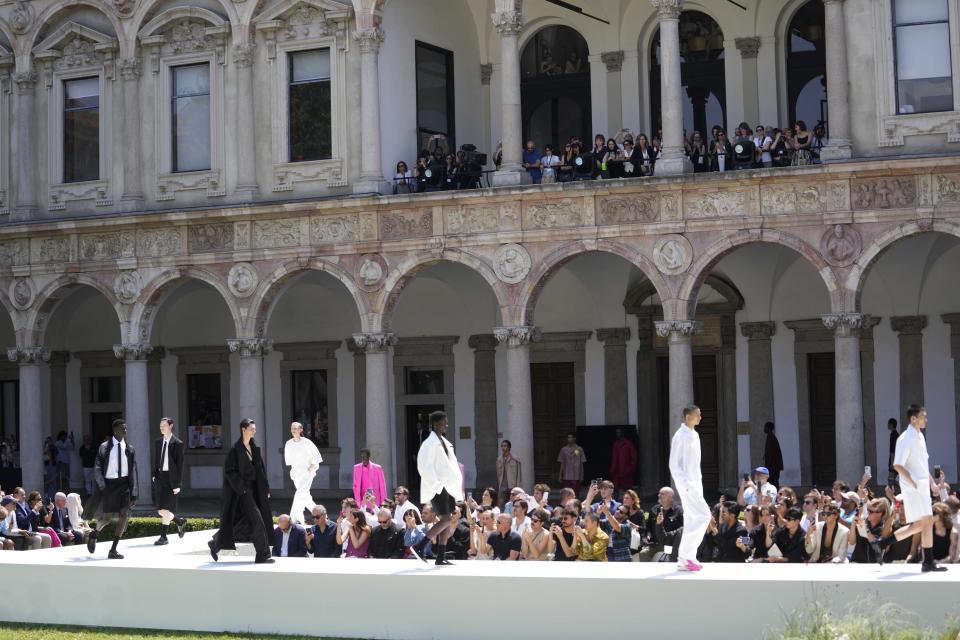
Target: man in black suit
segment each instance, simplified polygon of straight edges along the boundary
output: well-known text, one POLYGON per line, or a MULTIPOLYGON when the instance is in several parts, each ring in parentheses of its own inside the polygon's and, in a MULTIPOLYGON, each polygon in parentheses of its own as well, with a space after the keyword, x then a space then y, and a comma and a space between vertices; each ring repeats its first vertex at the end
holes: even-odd
POLYGON ((404 545, 403 546, 404 530, 393 522, 391 512, 385 508, 381 508, 377 515, 379 526, 372 531, 368 551, 369 557, 383 559, 392 558, 399 559, 403 557, 404 545))
POLYGON ((186 521, 184 517, 175 515, 177 510, 178 498, 181 488, 184 454, 183 442, 171 433, 175 422, 171 418, 165 417, 160 420, 161 437, 155 441, 154 446, 152 477, 154 500, 161 518, 161 534, 155 545, 168 545, 167 535, 171 521, 176 524, 179 537, 183 538, 186 521))
POLYGON ((290 516, 282 513, 278 518, 278 526, 273 532, 273 544, 272 555, 282 557, 307 557, 305 530, 297 524, 292 522, 290 516))
POLYGON ((101 531, 112 522, 114 526, 115 537, 110 551, 108 555, 108 559, 123 559, 122 555, 117 552, 117 546, 126 529, 130 511, 135 504, 138 497, 137 470, 135 453, 132 446, 126 443, 125 438, 127 426, 123 419, 116 419, 112 423, 113 435, 99 446, 94 469, 94 493, 86 508, 97 521, 96 529, 87 536, 87 547, 90 554, 95 553, 97 539, 101 531))
POLYGON ((83 543, 83 532, 75 530, 70 523, 66 506, 66 495, 59 491, 54 498, 54 504, 51 515, 50 527, 57 533, 62 545, 79 544, 83 543))

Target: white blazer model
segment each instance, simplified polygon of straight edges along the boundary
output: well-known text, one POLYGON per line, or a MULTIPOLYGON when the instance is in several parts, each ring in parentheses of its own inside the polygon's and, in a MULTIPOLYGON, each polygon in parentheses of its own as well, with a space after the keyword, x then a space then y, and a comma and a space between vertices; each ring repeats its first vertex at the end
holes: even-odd
POLYGON ((417 458, 418 469, 421 476, 421 500, 426 503, 434 496, 439 494, 445 489, 455 500, 460 501, 464 499, 462 487, 463 483, 460 468, 452 444, 433 430, 430 435, 421 445, 417 458))
MULTIPOLYGON (((831 562, 836 563, 845 563, 847 560, 848 539, 849 529, 838 521, 837 528, 832 543, 832 549, 831 562)), ((821 550, 821 543, 825 522, 819 522, 815 525, 817 529, 813 535, 805 540, 805 546, 806 550, 809 555, 811 563, 818 563, 821 550)))

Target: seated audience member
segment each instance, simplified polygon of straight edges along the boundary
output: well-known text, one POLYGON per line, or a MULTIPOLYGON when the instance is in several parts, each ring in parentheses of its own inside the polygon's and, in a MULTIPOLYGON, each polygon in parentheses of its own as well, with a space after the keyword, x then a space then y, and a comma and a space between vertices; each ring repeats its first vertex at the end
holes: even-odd
POLYGON ((41 540, 39 536, 25 530, 20 529, 17 519, 17 502, 13 495, 5 495, 0 502, 0 506, 6 510, 6 515, 3 521, 0 535, 9 540, 13 540, 15 545, 15 550, 34 549, 41 548, 41 540))
POLYGON ((67 507, 67 496, 59 491, 54 498, 54 505, 51 511, 51 519, 50 526, 55 532, 63 545, 76 544, 84 543, 84 535, 82 531, 75 530, 71 524, 67 507))
POLYGON ((933 552, 935 560, 942 563, 951 563, 956 554, 958 543, 958 532, 953 526, 953 520, 950 508, 944 502, 937 502, 933 507, 934 524, 933 537, 933 552))
POLYGON ((539 483, 534 486, 533 499, 533 503, 528 513, 528 515, 539 508, 544 509, 548 514, 552 511, 552 507, 548 504, 550 488, 547 484, 539 483))
POLYGON ((607 560, 613 562, 632 562, 631 544, 633 528, 629 520, 628 509, 625 505, 619 506, 614 513, 610 514, 608 506, 604 505, 601 509, 601 514, 607 517, 600 528, 609 536, 609 543, 607 549, 607 560))
POLYGON ((403 534, 404 558, 411 558, 410 548, 422 540, 425 536, 425 532, 419 511, 409 510, 404 513, 404 530, 403 534))
MULTIPOLYGON (((554 561, 573 561, 577 559, 580 545, 580 539, 578 533, 580 529, 577 525, 578 512, 572 506, 562 511, 562 525, 551 525, 551 533, 554 539, 555 548, 554 555, 554 561)), ((575 501, 570 504, 577 504, 575 501)))
POLYGON ((778 492, 776 487, 768 482, 769 478, 769 472, 767 468, 762 466, 754 469, 753 480, 747 478, 741 481, 740 490, 738 494, 737 501, 741 506, 754 505, 762 505, 764 497, 768 499, 770 504, 776 501, 778 492))
POLYGON ((70 524, 74 531, 78 531, 82 533, 84 540, 92 529, 89 526, 82 518, 83 512, 83 506, 79 494, 75 493, 68 493, 66 500, 67 512, 70 524))
POLYGON ((508 560, 513 561, 518 560, 522 549, 522 541, 520 535, 511 530, 511 518, 506 514, 501 514, 497 519, 496 531, 490 534, 487 541, 488 545, 492 548, 494 560, 508 560))
POLYGON ((403 557, 404 547, 404 531, 393 523, 391 513, 386 509, 382 509, 377 513, 378 525, 371 534, 367 557, 382 559, 399 559, 403 557))
POLYGON ((511 530, 521 536, 530 528, 530 519, 527 515, 528 503, 526 499, 518 499, 513 502, 513 507, 511 511, 511 530))
POLYGON ((272 552, 273 557, 307 557, 306 538, 304 529, 297 524, 292 522, 288 514, 281 514, 278 518, 278 525, 273 531, 274 542, 272 552))
POLYGON ((609 536, 600 529, 600 516, 596 513, 588 513, 584 518, 584 528, 578 528, 577 533, 580 540, 579 550, 577 559, 581 561, 607 561, 607 549, 609 542, 609 536))
POLYGON ((805 535, 805 547, 811 563, 845 563, 847 559, 848 537, 849 531, 839 520, 839 510, 836 506, 831 504, 822 510, 823 520, 810 527, 805 535))
POLYGON ((799 523, 803 516, 801 511, 795 507, 787 510, 784 520, 784 525, 775 531, 772 522, 767 530, 765 543, 769 554, 768 562, 785 562, 798 563, 805 562, 808 558, 804 544, 804 535, 799 523), (779 552, 779 557, 773 556, 770 552, 775 544, 779 552))
POLYGON ((804 514, 801 525, 805 533, 814 525, 819 522, 820 506, 820 494, 815 491, 811 491, 804 498, 801 508, 804 514))
POLYGON ((741 563, 746 560, 747 554, 738 542, 744 543, 749 536, 747 530, 739 521, 740 507, 735 501, 728 501, 721 504, 719 523, 711 522, 708 528, 708 534, 713 550, 712 558, 714 562, 727 563, 741 563))
POLYGON ((862 504, 859 496, 856 492, 850 491, 846 491, 841 494, 841 498, 839 502, 840 510, 840 520, 848 527, 853 524, 854 519, 860 510, 862 504))
MULTIPOLYGON (((592 482, 588 491, 587 496, 582 505, 584 511, 598 513, 600 505, 605 505, 610 513, 614 513, 620 504, 613 498, 614 490, 614 484, 609 480, 602 480, 597 484, 592 482), (594 503, 594 498, 599 494, 599 498, 594 503)), ((600 520, 604 520, 607 518, 603 515, 600 520)))
POLYGON ((32 492, 28 498, 28 504, 31 509, 31 525, 34 531, 49 536, 51 543, 51 548, 59 548, 62 544, 59 537, 54 529, 50 526, 52 521, 53 498, 51 496, 49 505, 44 503, 44 499, 39 492, 32 492))
POLYGON ((367 523, 363 512, 359 509, 353 509, 345 516, 341 515, 337 527, 337 544, 346 544, 344 558, 367 558, 368 550, 372 529, 367 523), (345 535, 341 530, 341 526, 344 521, 349 522, 345 535))
POLYGON ((395 508, 393 510, 393 519, 394 523, 400 526, 404 526, 404 517, 406 512, 411 510, 416 511, 419 517, 419 508, 409 498, 409 489, 401 485, 396 488, 394 495, 396 502, 395 508))
POLYGON ((493 560, 493 548, 488 544, 488 540, 491 534, 496 532, 495 518, 492 509, 483 505, 480 509, 479 524, 475 521, 471 520, 470 526, 471 532, 469 556, 477 560, 493 560))
POLYGON ((650 519, 653 523, 649 530, 651 553, 662 551, 665 545, 673 547, 674 551, 678 551, 679 537, 683 527, 683 513, 682 506, 674 503, 674 490, 670 487, 663 487, 658 494, 658 501, 651 510, 650 519))
POLYGON ((34 491, 27 497, 25 491, 22 487, 16 487, 13 494, 16 499, 15 510, 18 529, 22 531, 29 532, 34 540, 39 539, 39 546, 34 548, 50 548, 52 543, 51 536, 44 532, 39 531, 39 508, 42 498, 40 492, 34 491))
MULTIPOLYGON (((885 547, 889 547, 894 529, 894 514, 885 499, 875 499, 867 503, 864 510, 859 509, 859 505, 853 509, 851 526, 848 533, 848 547, 852 547, 850 561, 856 563, 883 563, 886 559, 885 547)), ((843 522, 843 511, 840 511, 839 516, 841 523, 843 522)), ((842 495, 856 495, 851 492, 846 492, 842 495)))
POLYGON ((4 507, 0 507, 0 549, 5 550, 16 550, 15 540, 10 536, 7 519, 9 515, 7 511, 4 507))
POLYGON ((468 520, 463 517, 465 506, 463 502, 458 502, 451 516, 456 524, 446 546, 446 553, 449 559, 450 555, 454 559, 463 560, 467 560, 470 544, 470 524, 468 520))
POLYGON ((526 560, 539 561, 549 560, 549 555, 552 549, 552 541, 550 533, 545 527, 549 518, 546 510, 537 508, 529 518, 530 522, 529 528, 521 534, 521 557, 526 560))
POLYGON ((324 505, 318 505, 312 509, 313 525, 306 532, 306 545, 315 558, 339 558, 343 550, 342 544, 338 544, 336 538, 337 526, 328 520, 328 513, 324 505))

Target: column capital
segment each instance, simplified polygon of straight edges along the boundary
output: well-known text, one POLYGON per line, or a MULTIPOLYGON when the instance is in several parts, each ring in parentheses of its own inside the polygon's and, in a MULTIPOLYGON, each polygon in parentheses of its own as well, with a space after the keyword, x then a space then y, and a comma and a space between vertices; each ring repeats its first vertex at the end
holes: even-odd
POLYGON ((744 337, 751 341, 760 340, 770 340, 776 332, 776 323, 771 321, 769 322, 746 322, 740 323, 741 332, 744 337))
POLYGON ((619 327, 615 328, 605 328, 597 329, 596 334, 597 339, 606 347, 624 347, 631 337, 631 331, 629 327, 619 327))
POLYGON ((362 53, 379 52, 380 47, 385 38, 385 32, 378 27, 357 30, 353 34, 353 39, 358 42, 362 53))
POLYGON ((228 349, 232 353, 238 353, 242 359, 249 358, 257 358, 265 356, 270 352, 272 345, 271 341, 261 338, 240 338, 227 340, 228 349))
POLYGON ((923 315, 918 315, 914 316, 895 316, 890 318, 890 324, 892 329, 900 335, 920 335, 927 326, 927 316, 923 315))
POLYGON ((682 0, 650 0, 657 13, 660 20, 678 20, 682 9, 682 0))
POLYGON ((361 333, 353 334, 352 339, 358 349, 366 353, 374 353, 387 351, 389 347, 397 344, 397 338, 393 332, 381 332, 379 333, 361 333))
POLYGON ((673 334, 684 336, 692 336, 701 332, 704 324, 700 321, 688 320, 674 320, 670 321, 655 321, 656 334, 661 337, 667 337, 673 334))
POLYGON ((7 349, 8 360, 19 365, 29 365, 49 362, 51 355, 49 350, 45 347, 16 347, 7 349))
POLYGON ((468 342, 469 347, 477 351, 494 351, 500 342, 494 334, 477 334, 469 337, 468 342))
POLYGON ((233 60, 235 65, 239 68, 251 68, 253 64, 256 47, 255 43, 249 42, 248 43, 238 44, 233 47, 233 60))
POLYGON ((507 11, 498 11, 490 15, 495 28, 501 36, 517 36, 523 30, 523 16, 522 11, 516 10, 511 10, 507 11))
POLYGON ((835 331, 837 336, 856 335, 863 329, 871 326, 871 318, 869 314, 855 313, 832 313, 830 314, 823 314, 821 317, 824 324, 827 328, 835 331))
POLYGON ((481 64, 480 69, 481 85, 489 85, 491 81, 492 76, 494 69, 493 64, 481 64))
POLYGON ((624 53, 621 49, 620 51, 616 51, 602 52, 600 55, 601 60, 604 64, 608 72, 619 72, 621 71, 624 58, 624 53))
POLYGON ((113 345, 113 351, 116 358, 126 362, 133 361, 146 361, 155 348, 150 343, 143 343, 119 344, 113 345))
POLYGON ((494 335, 499 342, 510 347, 526 346, 533 342, 538 341, 540 337, 540 332, 538 328, 534 326, 502 326, 494 328, 494 335))
POLYGON ((121 78, 126 81, 136 81, 139 77, 141 73, 141 66, 140 59, 136 57, 121 59, 118 65, 119 67, 121 78))
POLYGON ((26 72, 14 73, 13 80, 16 85, 17 93, 21 95, 26 94, 32 94, 35 88, 37 81, 37 75, 35 71, 31 70, 26 72))
POLYGON ((758 57, 758 53, 761 46, 761 39, 758 37, 743 37, 735 39, 735 45, 740 54, 743 59, 754 59, 758 57))

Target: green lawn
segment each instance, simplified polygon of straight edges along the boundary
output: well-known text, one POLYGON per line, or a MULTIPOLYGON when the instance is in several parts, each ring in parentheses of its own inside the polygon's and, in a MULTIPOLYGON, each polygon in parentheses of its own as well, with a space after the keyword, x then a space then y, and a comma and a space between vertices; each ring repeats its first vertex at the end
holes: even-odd
POLYGON ((298 636, 254 634, 215 633, 184 632, 152 630, 124 629, 94 630, 86 627, 46 625, 42 626, 7 623, 0 623, 0 638, 14 638, 20 640, 156 640, 178 639, 183 640, 322 640, 314 636, 298 636))

